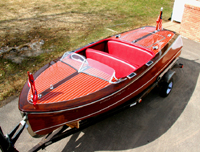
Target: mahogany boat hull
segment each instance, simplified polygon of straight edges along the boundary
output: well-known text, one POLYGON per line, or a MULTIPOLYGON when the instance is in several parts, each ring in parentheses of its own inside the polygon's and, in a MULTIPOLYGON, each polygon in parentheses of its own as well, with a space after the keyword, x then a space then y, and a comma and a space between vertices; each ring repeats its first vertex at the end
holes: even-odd
MULTIPOLYGON (((71 107, 66 107, 62 109, 56 109, 47 111, 43 110, 32 110, 26 111, 25 106, 19 102, 19 108, 22 112, 28 116, 28 122, 29 126, 28 131, 33 136, 44 135, 49 133, 59 127, 69 123, 83 120, 88 118, 93 117, 106 112, 121 105, 142 92, 155 82, 160 74, 168 67, 168 65, 180 56, 181 53, 182 43, 181 37, 176 33, 173 38, 157 53, 153 59, 153 63, 149 66, 143 65, 137 72, 137 76, 131 79, 128 79, 117 84, 111 84, 100 90, 92 94, 76 99, 77 100, 81 100, 86 102, 82 105, 71 107)), ((20 100, 22 100, 25 89, 27 92, 27 88, 25 87, 22 92, 20 100)), ((39 75, 42 71, 48 67, 47 65, 43 69, 34 75, 35 76, 39 75)))

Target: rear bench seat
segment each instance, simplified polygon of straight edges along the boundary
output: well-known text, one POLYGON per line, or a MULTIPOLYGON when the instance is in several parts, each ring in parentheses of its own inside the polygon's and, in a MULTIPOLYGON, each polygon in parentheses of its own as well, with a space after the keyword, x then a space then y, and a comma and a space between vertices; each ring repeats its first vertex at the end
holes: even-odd
POLYGON ((116 73, 115 75, 117 78, 121 78, 126 76, 130 74, 138 68, 138 67, 132 65, 127 61, 120 58, 114 55, 106 53, 106 52, 96 50, 89 48, 86 51, 86 57, 89 58, 96 60, 100 62, 109 66, 114 69, 116 73))
POLYGON ((145 64, 152 59, 155 55, 155 53, 147 49, 133 46, 127 44, 121 43, 117 41, 108 41, 108 50, 109 54, 111 54, 119 57, 123 59, 124 60, 128 61, 131 65, 138 65, 136 66, 140 67, 145 64))

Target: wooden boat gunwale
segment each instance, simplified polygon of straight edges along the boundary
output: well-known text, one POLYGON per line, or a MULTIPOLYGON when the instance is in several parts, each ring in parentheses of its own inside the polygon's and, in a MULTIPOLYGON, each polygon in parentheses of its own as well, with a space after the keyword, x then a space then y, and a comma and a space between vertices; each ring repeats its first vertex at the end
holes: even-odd
MULTIPOLYGON (((166 50, 165 48, 166 46, 162 49, 162 54, 158 54, 151 60, 153 61, 157 61, 155 62, 149 67, 147 65, 143 65, 142 67, 135 71, 135 73, 138 73, 130 83, 130 80, 125 82, 127 82, 127 83, 123 88, 119 89, 111 94, 107 95, 109 96, 104 96, 104 97, 97 100, 93 100, 93 101, 88 103, 84 105, 74 107, 66 109, 62 109, 54 111, 46 111, 36 112, 38 111, 34 112, 35 111, 25 112, 28 113, 39 113, 37 114, 46 113, 55 113, 55 112, 57 113, 65 111, 67 111, 75 109, 82 108, 82 107, 90 105, 105 99, 108 98, 113 95, 116 94, 122 90, 130 85, 141 77, 146 73, 153 67, 154 67, 155 64, 160 61, 171 48, 173 44, 171 45, 169 46, 171 47, 167 47, 168 49, 166 50), (143 74, 140 73, 142 68, 146 68, 146 69, 144 72, 142 69, 143 73, 143 74), (156 59, 159 58, 158 60, 156 59), (165 52, 164 50, 165 49, 165 52)), ((45 103, 45 105, 48 104, 59 104, 57 103, 45 103)), ((93 43, 92 45, 99 44, 97 43, 93 43)), ((108 85, 107 87, 102 89, 103 90, 107 88, 108 87, 109 87, 108 85)), ((176 37, 175 39, 177 40, 177 36, 173 35, 176 37)), ((81 97, 81 99, 85 98, 87 97, 81 97)), ((79 98, 78 98, 74 100, 79 100, 79 98)), ((80 51, 83 49, 84 51, 84 49, 83 47, 80 51)), ((65 102, 67 101, 63 101, 61 102, 65 102)), ((172 42, 175 43, 175 42, 176 41, 172 42)), ((171 39, 172 40, 174 37, 171 39)), ((99 91, 101 91, 100 89, 99 91)))
MULTIPOLYGON (((86 105, 84 105, 68 109, 65 109, 57 111, 47 112, 27 112, 30 113, 36 114, 47 113, 57 113, 65 111, 68 111, 84 107, 85 106, 87 106, 95 103, 110 97, 110 96, 114 96, 112 95, 116 94, 122 90, 127 87, 140 78, 139 76, 138 78, 133 80, 132 82, 127 84, 126 86, 115 92, 114 93, 102 98, 91 103, 89 103, 86 105)), ((151 80, 150 80, 141 87, 136 90, 131 94, 133 94, 143 87, 145 85, 154 78, 158 76, 160 74, 155 75, 151 80)), ((164 69, 169 65, 165 65, 158 73, 161 73, 159 72, 164 70, 162 69, 164 69)), ((142 76, 150 69, 152 68, 149 68, 148 70, 144 72, 141 76, 142 76)), ((168 62, 170 63, 175 59, 173 58, 168 62)), ((180 51, 176 53, 175 56, 181 52, 182 51, 180 51)), ((115 103, 117 104, 119 102, 121 102, 119 101, 124 99, 120 99, 120 100, 115 103)))

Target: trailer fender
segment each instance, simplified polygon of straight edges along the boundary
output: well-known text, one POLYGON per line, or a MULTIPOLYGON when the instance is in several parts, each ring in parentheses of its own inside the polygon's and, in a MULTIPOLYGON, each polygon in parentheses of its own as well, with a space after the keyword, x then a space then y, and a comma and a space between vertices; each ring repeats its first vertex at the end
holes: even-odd
POLYGON ((172 70, 170 70, 163 76, 162 80, 165 82, 169 83, 172 78, 176 72, 172 70))

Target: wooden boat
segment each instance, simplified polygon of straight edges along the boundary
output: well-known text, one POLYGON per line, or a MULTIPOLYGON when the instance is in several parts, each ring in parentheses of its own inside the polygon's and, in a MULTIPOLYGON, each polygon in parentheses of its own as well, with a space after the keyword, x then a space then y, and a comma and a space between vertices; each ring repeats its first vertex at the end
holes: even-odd
POLYGON ((32 76, 32 74, 28 73, 29 79, 23 87, 19 100, 19 109, 24 117, 26 114, 28 118, 27 122, 29 133, 34 137, 47 134, 61 126, 66 125, 79 128, 79 122, 85 119, 96 116, 119 106, 142 92, 155 82, 162 73, 167 69, 169 65, 177 59, 181 53, 182 44, 182 40, 180 35, 174 32, 164 29, 158 27, 147 26, 122 33, 91 43, 83 47, 71 52, 66 52, 61 58, 54 60, 43 67, 32 76))

